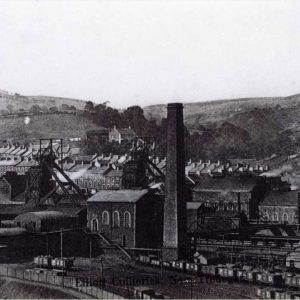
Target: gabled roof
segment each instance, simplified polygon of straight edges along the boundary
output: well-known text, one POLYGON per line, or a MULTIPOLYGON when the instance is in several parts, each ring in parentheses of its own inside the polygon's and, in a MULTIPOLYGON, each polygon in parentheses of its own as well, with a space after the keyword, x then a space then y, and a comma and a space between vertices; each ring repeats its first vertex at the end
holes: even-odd
POLYGON ((38 164, 38 162, 36 160, 32 159, 29 161, 25 161, 25 160, 18 163, 17 166, 20 167, 24 167, 22 166, 26 167, 37 166, 38 164))
POLYGON ((115 130, 121 134, 122 135, 136 135, 136 133, 130 128, 118 128, 114 127, 113 130, 115 130))
POLYGON ((120 202, 135 203, 137 202, 149 192, 147 189, 140 190, 136 190, 129 189, 125 190, 102 190, 97 193, 88 199, 87 202, 120 202))
POLYGON ((95 174, 97 174, 104 175, 109 169, 110 168, 106 166, 100 167, 93 166, 91 167, 88 169, 87 169, 86 173, 95 174))
POLYGON ((112 177, 122 177, 124 175, 123 171, 119 170, 112 169, 112 170, 108 172, 105 176, 112 177))
POLYGON ((298 196, 299 192, 297 191, 271 191, 267 193, 267 194, 259 205, 260 206, 293 206, 298 207, 298 196))
POLYGON ((215 191, 219 192, 223 191, 234 192, 250 192, 253 190, 257 183, 255 178, 250 178, 228 177, 230 176, 224 177, 218 177, 202 176, 198 179, 198 183, 197 185, 194 189, 195 192, 200 191, 198 192, 205 191, 215 191))

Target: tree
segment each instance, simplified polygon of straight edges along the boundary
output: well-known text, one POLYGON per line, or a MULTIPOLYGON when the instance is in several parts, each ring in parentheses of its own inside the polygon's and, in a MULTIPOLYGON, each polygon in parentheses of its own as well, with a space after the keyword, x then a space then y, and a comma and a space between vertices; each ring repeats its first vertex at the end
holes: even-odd
POLYGON ((8 106, 7 104, 7 110, 11 113, 12 112, 14 108, 13 105, 9 104, 8 106))
POLYGON ((52 112, 53 113, 58 111, 58 110, 57 106, 54 106, 49 108, 50 112, 52 112))
POLYGON ((88 111, 90 113, 94 111, 94 103, 91 101, 87 101, 85 105, 84 110, 88 111))
POLYGON ((147 122, 146 118, 145 118, 143 109, 141 107, 137 106, 130 106, 132 107, 128 107, 123 113, 123 117, 126 124, 126 126, 131 126, 135 132, 139 135, 143 135, 146 128, 147 122))
POLYGON ((40 110, 42 110, 40 106, 36 104, 35 104, 31 106, 30 111, 34 113, 38 113, 42 111, 40 110))

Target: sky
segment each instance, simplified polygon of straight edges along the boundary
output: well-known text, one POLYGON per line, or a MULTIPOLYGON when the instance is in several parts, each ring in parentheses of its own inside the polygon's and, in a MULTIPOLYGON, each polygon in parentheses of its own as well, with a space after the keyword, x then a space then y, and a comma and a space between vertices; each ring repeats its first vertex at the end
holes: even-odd
POLYGON ((27 95, 42 95, 66 97, 89 100, 99 103, 109 100, 111 106, 121 108, 133 105, 146 105, 176 101, 189 102, 248 97, 286 96, 300 93, 300 1, 254 0, 250 1, 242 0, 178 1, 138 0, 106 1, 76 0, 60 1, 0 0, 0 89, 27 95))

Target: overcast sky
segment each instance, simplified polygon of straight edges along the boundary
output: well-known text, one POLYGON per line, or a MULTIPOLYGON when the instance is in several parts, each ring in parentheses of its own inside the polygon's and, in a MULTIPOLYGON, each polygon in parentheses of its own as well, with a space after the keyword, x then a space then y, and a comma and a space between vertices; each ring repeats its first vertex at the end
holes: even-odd
POLYGON ((137 104, 144 105, 174 101, 190 102, 219 99, 260 96, 284 96, 300 93, 300 1, 257 1, 186 1, 124 1, 11 1, 0 0, 0 89, 27 95, 47 95, 88 99, 98 102, 110 101, 112 106, 121 107, 137 104))

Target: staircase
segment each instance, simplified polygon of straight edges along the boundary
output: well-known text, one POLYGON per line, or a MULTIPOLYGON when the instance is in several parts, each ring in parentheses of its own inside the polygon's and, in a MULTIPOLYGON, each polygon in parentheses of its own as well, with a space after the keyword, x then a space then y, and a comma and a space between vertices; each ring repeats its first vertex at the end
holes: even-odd
POLYGON ((131 259, 133 258, 131 254, 123 247, 117 243, 112 241, 105 236, 101 233, 97 232, 88 232, 87 230, 83 229, 83 231, 87 234, 92 235, 98 239, 105 242, 105 243, 108 247, 108 249, 116 249, 120 251, 129 258, 131 259))

